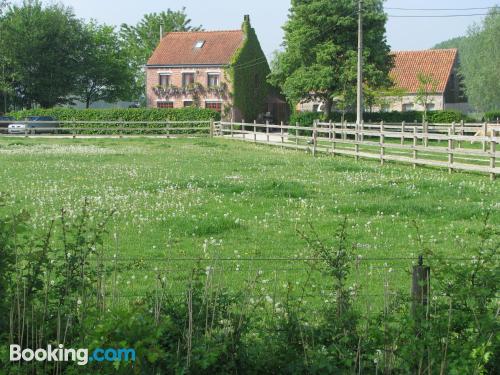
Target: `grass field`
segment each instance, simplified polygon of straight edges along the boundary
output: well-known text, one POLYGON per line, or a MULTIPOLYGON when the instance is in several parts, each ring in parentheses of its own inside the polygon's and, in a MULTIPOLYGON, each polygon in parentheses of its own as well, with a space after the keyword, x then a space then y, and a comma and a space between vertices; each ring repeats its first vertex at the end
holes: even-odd
MULTIPOLYGON (((391 290, 409 290, 410 278, 407 272, 414 260, 397 258, 416 258, 420 251, 416 226, 426 245, 450 257, 465 257, 460 244, 467 240, 470 231, 479 228, 482 215, 491 210, 493 223, 500 224, 500 184, 489 181, 488 176, 465 173, 449 174, 445 171, 392 164, 381 167, 374 161, 356 161, 350 158, 321 156, 314 158, 305 153, 220 139, 101 139, 85 140, 2 138, 0 142, 0 190, 7 194, 12 204, 10 209, 26 208, 40 231, 65 208, 70 216, 76 216, 86 198, 97 218, 104 211, 116 210, 110 225, 110 233, 105 244, 106 257, 118 270, 117 282, 121 292, 133 298, 151 289, 158 274, 166 275, 172 289, 185 282, 198 257, 202 267, 218 273, 227 287, 237 288, 255 273, 262 275, 262 293, 278 295, 288 281, 300 285, 306 277, 307 265, 301 260, 279 260, 275 258, 306 258, 312 256, 297 230, 308 230, 310 223, 324 240, 333 238, 338 224, 347 216, 349 224, 349 235, 355 254, 362 256, 353 278, 367 297, 381 293, 386 280, 391 290)), ((311 282, 320 291, 323 276, 318 274, 311 282)))

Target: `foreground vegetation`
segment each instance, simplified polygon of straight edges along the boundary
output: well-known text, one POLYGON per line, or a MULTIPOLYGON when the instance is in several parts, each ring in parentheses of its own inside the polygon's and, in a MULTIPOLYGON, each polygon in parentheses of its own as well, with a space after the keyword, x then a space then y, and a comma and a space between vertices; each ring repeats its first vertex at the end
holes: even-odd
MULTIPOLYGON (((3 183, 0 268, 2 310, 0 355, 5 372, 26 373, 33 368, 8 364, 8 343, 18 342, 31 347, 34 336, 39 344, 56 343, 65 331, 66 347, 135 347, 139 358, 133 368, 136 373, 374 373, 394 374, 433 373, 491 373, 498 364, 498 271, 499 186, 483 176, 386 165, 343 158, 313 157, 300 153, 216 139, 52 140, 9 138, 0 140, 0 178, 3 183), (431 267, 432 297, 420 320, 410 314, 410 268, 420 253, 431 267)), ((116 363, 101 368, 94 364, 85 368, 40 366, 38 372, 82 373, 99 370, 103 373, 131 373, 130 364, 116 363)))

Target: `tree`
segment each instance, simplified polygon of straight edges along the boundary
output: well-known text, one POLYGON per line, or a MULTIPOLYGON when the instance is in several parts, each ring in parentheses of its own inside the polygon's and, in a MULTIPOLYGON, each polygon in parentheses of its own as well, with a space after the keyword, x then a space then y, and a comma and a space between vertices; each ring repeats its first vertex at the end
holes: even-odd
MULTIPOLYGON (((289 19, 285 25, 284 51, 276 55, 272 65, 272 72, 269 78, 271 83, 280 87, 291 103, 295 104, 303 100, 320 100, 325 102, 325 112, 329 115, 334 101, 341 98, 342 106, 346 109, 352 106, 355 100, 357 52, 357 1, 349 0, 292 0, 289 19)), ((365 30, 364 68, 365 84, 375 88, 389 85, 389 72, 392 66, 392 59, 385 35, 386 16, 384 13, 382 0, 365 0, 363 25, 365 30)))
POLYGON ((83 32, 84 41, 80 53, 80 66, 79 73, 74 94, 85 103, 88 109, 91 103, 100 100, 111 102, 130 99, 133 95, 133 90, 134 72, 130 66, 126 54, 123 53, 119 38, 113 27, 104 25, 99 25, 94 22, 85 25, 83 32))
POLYGON ((415 101, 423 107, 423 117, 422 121, 425 122, 427 121, 427 114, 429 105, 433 103, 433 96, 436 95, 438 83, 432 74, 425 74, 420 71, 417 75, 418 82, 419 84, 417 90, 415 101))
POLYGON ((461 72, 462 72, 467 95, 471 104, 476 108, 483 111, 494 110, 500 106, 500 50, 499 46, 500 36, 500 7, 494 7, 485 18, 482 25, 475 25, 469 29, 467 41, 463 44, 462 67, 461 72))
POLYGON ((465 91, 472 106, 479 110, 485 111, 498 109, 500 101, 500 71, 498 67, 500 64, 500 50, 497 48, 500 37, 500 8, 495 6, 481 24, 473 25, 468 31, 466 36, 451 39, 438 44, 433 48, 456 48, 459 50, 460 62, 460 67, 459 71, 465 87, 465 91))
POLYGON ((120 36, 131 66, 135 70, 136 76, 136 90, 138 94, 144 94, 145 90, 145 74, 143 68, 159 43, 160 30, 160 26, 163 25, 163 32, 186 31, 196 31, 201 30, 201 26, 197 27, 190 26, 191 21, 188 17, 183 7, 182 10, 178 11, 169 10, 159 13, 146 14, 137 25, 133 25, 121 24, 120 36))
POLYGON ((0 51, 6 64, 6 72, 10 85, 26 107, 30 107, 36 103, 45 108, 68 102, 75 85, 75 72, 78 68, 78 55, 81 45, 81 23, 75 17, 71 9, 60 5, 51 5, 44 8, 39 0, 25 0, 21 6, 13 5, 8 8, 0 24, 0 51))

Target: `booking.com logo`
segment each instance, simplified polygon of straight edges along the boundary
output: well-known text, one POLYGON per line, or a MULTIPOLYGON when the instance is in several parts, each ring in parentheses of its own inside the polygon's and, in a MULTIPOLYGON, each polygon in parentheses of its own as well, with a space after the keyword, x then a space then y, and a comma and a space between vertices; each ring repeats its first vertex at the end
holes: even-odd
POLYGON ((29 362, 35 361, 42 362, 75 362, 82 367, 90 362, 135 362, 136 358, 136 354, 135 349, 125 348, 118 349, 114 348, 96 348, 89 357, 89 349, 75 349, 65 348, 63 344, 53 347, 49 344, 46 349, 22 349, 20 345, 10 345, 10 362, 22 361, 29 362))

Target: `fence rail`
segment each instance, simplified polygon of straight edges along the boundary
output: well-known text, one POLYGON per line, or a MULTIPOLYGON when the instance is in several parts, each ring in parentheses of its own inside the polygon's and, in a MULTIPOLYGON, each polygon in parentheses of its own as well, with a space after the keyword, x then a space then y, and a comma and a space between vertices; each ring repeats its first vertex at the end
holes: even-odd
POLYGON ((458 170, 486 173, 493 179, 500 173, 496 161, 500 156, 496 146, 499 142, 500 126, 496 124, 426 124, 388 124, 384 123, 374 124, 325 123, 317 122, 311 127, 296 125, 280 125, 249 123, 219 122, 216 127, 216 134, 230 138, 311 151, 314 156, 318 151, 334 155, 352 156, 357 159, 361 158, 378 159, 382 165, 387 161, 409 163, 415 167, 419 165, 446 168, 451 172, 458 170))

